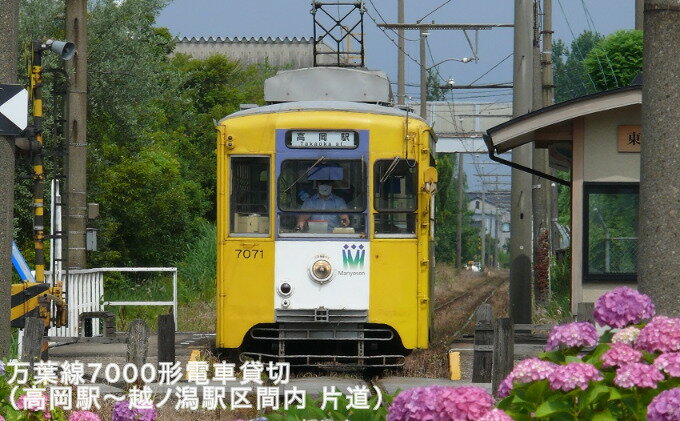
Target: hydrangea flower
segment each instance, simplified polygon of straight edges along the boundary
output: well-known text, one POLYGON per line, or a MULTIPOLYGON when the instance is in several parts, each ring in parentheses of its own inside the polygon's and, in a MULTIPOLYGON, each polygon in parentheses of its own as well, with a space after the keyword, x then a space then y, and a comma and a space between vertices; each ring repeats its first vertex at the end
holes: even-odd
POLYGON ((633 345, 640 333, 640 329, 633 326, 628 327, 620 330, 615 333, 612 337, 611 342, 614 343, 623 343, 633 345))
POLYGON ((90 411, 76 411, 72 412, 68 419, 68 421, 101 421, 100 417, 96 414, 90 411))
POLYGON ((680 351, 680 318, 672 318, 664 316, 657 316, 652 319, 641 331, 635 343, 636 348, 653 352, 659 351, 662 352, 669 352, 680 351))
POLYGON ((520 383, 527 383, 547 379, 549 374, 558 366, 551 362, 542 360, 538 358, 529 358, 518 363, 511 372, 499 385, 498 392, 497 391, 499 397, 507 397, 515 382, 520 383))
POLYGON ((676 421, 680 420, 680 388, 674 388, 662 392, 655 397, 650 403, 647 408, 647 417, 648 421, 676 421))
POLYGON ((419 387, 402 391, 393 401, 388 411, 387 421, 400 421, 435 420, 437 416, 436 405, 437 407, 437 391, 439 387, 419 387))
POLYGON ((655 308, 649 296, 640 293, 633 289, 625 287, 619 287, 599 297, 595 303, 594 312, 594 319, 602 326, 607 326, 617 328, 621 328, 655 316, 655 308))
POLYGON ((609 350, 606 351, 600 358, 603 368, 612 367, 619 367, 629 363, 635 363, 640 361, 642 357, 642 353, 627 344, 621 343, 614 343, 609 350))
POLYGON ((654 362, 654 366, 660 370, 667 373, 671 377, 680 377, 680 352, 673 352, 669 353, 664 353, 657 357, 654 362))
POLYGON ((0 417, 0 421, 5 421, 5 419, 1 414, 0 417))
POLYGON ((619 368, 614 379, 614 384, 620 387, 625 388, 639 387, 648 388, 656 388, 658 382, 663 380, 664 378, 663 374, 655 366, 643 363, 630 363, 619 368))
POLYGON ((547 376, 552 390, 562 390, 566 392, 573 390, 577 387, 583 390, 586 390, 590 381, 598 381, 603 379, 603 377, 596 367, 590 364, 578 362, 575 362, 564 365, 559 365, 547 376))
POLYGON ((112 417, 112 421, 155 421, 158 415, 155 407, 147 409, 135 408, 130 408, 130 401, 124 400, 119 402, 114 405, 112 417))
POLYGON ((502 410, 498 409, 492 409, 483 416, 479 421, 513 421, 513 419, 502 410))
POLYGON ((588 347, 596 345, 598 341, 598 335, 594 325, 587 322, 575 322, 556 326, 551 331, 545 349, 549 351, 557 349, 562 346, 571 347, 588 347))
POLYGON ((474 421, 478 420, 492 408, 494 403, 492 396, 483 389, 475 386, 465 386, 461 387, 442 387, 438 389, 438 409, 439 419, 443 420, 462 421, 474 421))

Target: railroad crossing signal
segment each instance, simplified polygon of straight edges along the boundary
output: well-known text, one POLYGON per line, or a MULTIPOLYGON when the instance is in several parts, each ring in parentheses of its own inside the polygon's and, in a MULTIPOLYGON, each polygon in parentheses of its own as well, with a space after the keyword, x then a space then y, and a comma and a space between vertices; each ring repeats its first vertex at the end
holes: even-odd
POLYGON ((0 135, 7 136, 17 136, 26 129, 28 120, 28 93, 22 85, 6 84, 0 84, 0 135))

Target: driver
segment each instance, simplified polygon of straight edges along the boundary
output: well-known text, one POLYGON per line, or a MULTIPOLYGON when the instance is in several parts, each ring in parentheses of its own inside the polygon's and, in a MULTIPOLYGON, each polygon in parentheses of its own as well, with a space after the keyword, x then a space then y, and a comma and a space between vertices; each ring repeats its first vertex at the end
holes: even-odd
MULTIPOLYGON (((313 210, 317 211, 326 210, 334 210, 347 209, 347 205, 344 199, 332 193, 333 186, 333 182, 329 180, 320 180, 317 185, 318 192, 305 200, 301 207, 304 210, 313 210)), ((302 230, 306 221, 310 220, 315 221, 324 221, 328 223, 328 231, 331 232, 335 228, 339 226, 346 227, 351 223, 347 214, 328 213, 318 213, 310 215, 299 215, 297 221, 297 230, 302 230)))

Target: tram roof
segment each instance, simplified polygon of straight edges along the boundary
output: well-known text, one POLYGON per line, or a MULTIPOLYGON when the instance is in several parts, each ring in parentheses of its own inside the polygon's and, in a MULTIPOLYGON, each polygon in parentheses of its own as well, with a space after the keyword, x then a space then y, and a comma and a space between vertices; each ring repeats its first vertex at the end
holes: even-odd
POLYGON ((375 114, 414 118, 426 122, 420 116, 414 113, 405 111, 401 109, 382 105, 343 101, 301 101, 297 102, 288 102, 269 105, 242 110, 229 115, 221 119, 220 123, 225 120, 238 117, 261 114, 281 113, 307 111, 332 111, 375 114))

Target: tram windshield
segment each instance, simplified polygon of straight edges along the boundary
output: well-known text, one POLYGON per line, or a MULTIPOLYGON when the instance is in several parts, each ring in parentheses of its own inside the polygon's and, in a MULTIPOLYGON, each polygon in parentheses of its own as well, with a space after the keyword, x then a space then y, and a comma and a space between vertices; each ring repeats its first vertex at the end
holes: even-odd
POLYGON ((278 183, 279 230, 280 234, 319 235, 365 235, 366 182, 365 166, 362 160, 329 160, 322 157, 318 159, 287 160, 282 163, 278 183))

